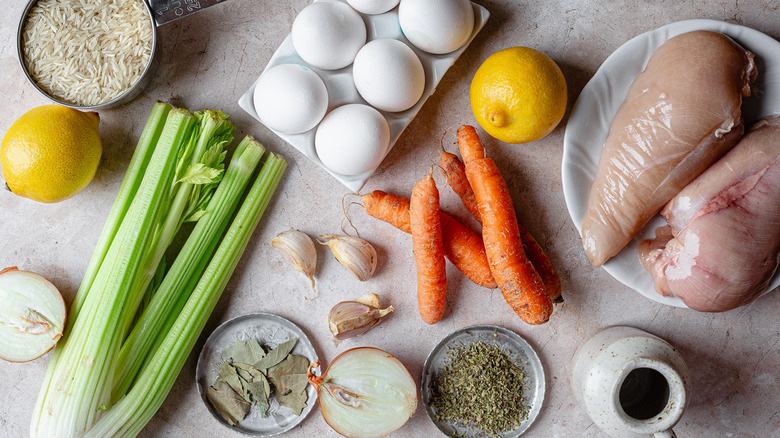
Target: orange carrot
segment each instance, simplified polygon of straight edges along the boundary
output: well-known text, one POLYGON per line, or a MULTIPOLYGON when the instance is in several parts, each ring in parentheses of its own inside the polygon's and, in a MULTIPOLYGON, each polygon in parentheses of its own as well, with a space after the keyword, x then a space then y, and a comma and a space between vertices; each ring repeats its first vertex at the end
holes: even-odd
POLYGON ((406 233, 411 233, 410 225, 409 208, 410 200, 404 197, 387 193, 380 190, 376 190, 372 192, 361 196, 365 211, 371 216, 381 220, 393 226, 406 233))
POLYGON ((443 173, 448 184, 461 199, 464 205, 478 222, 482 222, 475 196, 473 190, 468 182, 465 172, 465 166, 461 160, 454 154, 442 149, 440 163, 443 173))
MULTIPOLYGON (((554 302, 562 301, 561 293, 562 291, 560 279, 556 269, 542 248, 533 236, 518 222, 522 242, 526 254, 541 278, 547 293, 554 302)), ((467 179, 463 162, 454 154, 442 150, 441 164, 446 180, 455 193, 459 195, 464 205, 472 214, 478 222, 482 223, 473 189, 467 179)))
POLYGON ((413 189, 410 201, 410 225, 413 244, 414 257, 417 270, 417 292, 419 312, 424 322, 428 324, 433 324, 439 321, 443 315, 445 308, 447 287, 441 224, 439 205, 439 194, 431 174, 417 181, 413 189))
POLYGON ((386 222, 402 231, 411 234, 409 210, 410 200, 404 197, 387 193, 380 190, 376 190, 361 197, 365 211, 371 216, 386 222))
POLYGON ((497 284, 491 272, 482 238, 470 229, 448 215, 441 213, 441 219, 445 256, 468 278, 477 284, 490 289, 496 288, 497 284))
POLYGON ((531 234, 522 224, 518 223, 522 243, 526 255, 540 276, 544 285, 545 290, 550 298, 554 302, 563 302, 561 281, 556 269, 543 249, 537 241, 531 234))
MULTIPOLYGON (((480 286, 493 289, 497 286, 490 269, 481 237, 459 222, 448 215, 441 212, 442 239, 446 258, 469 279, 480 286)), ((410 199, 378 190, 361 196, 365 211, 371 216, 386 222, 404 232, 411 234, 409 209, 410 199)))
POLYGON ((515 313, 528 324, 539 324, 548 321, 553 309, 552 302, 546 291, 542 280, 524 251, 514 207, 507 186, 493 160, 485 157, 484 150, 474 127, 464 125, 458 129, 457 135, 460 152, 464 160, 467 178, 475 194, 483 222, 482 235, 491 271, 505 299, 515 313))

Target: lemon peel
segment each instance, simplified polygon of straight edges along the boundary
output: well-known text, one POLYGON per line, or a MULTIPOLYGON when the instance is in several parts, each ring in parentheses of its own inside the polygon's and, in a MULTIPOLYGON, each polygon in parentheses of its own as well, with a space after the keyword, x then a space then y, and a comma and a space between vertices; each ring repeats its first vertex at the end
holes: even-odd
POLYGON ((85 188, 94 177, 102 154, 102 143, 98 133, 99 117, 96 112, 82 112, 78 110, 58 105, 45 105, 31 109, 20 117, 11 125, 0 144, 0 165, 6 185, 14 194, 40 202, 47 203, 60 202, 73 196, 85 188))
POLYGON ((537 140, 552 132, 563 118, 567 104, 567 90, 565 78, 557 64, 546 54, 527 47, 511 47, 494 53, 484 61, 475 74, 470 86, 470 102, 473 114, 481 127, 490 135, 506 143, 525 143, 537 140))

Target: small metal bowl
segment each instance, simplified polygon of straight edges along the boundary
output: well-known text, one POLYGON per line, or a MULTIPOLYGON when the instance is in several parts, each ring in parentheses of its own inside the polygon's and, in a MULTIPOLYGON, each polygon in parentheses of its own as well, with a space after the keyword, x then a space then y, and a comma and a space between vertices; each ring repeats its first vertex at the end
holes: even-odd
POLYGON ((421 388, 422 400, 426 413, 433 423, 446 435, 452 437, 476 437, 483 436, 481 432, 472 430, 465 425, 456 423, 441 421, 437 418, 435 411, 431 404, 431 385, 433 380, 448 362, 447 349, 469 345, 476 342, 494 343, 503 350, 507 350, 513 359, 523 364, 524 376, 524 387, 523 402, 529 409, 526 417, 520 420, 519 426, 498 436, 502 438, 514 438, 523 434, 531 425, 539 414, 543 403, 545 391, 545 376, 542 364, 536 352, 527 341, 517 334, 502 327, 491 325, 479 325, 461 329, 452 333, 439 342, 429 354, 425 362, 422 373, 421 388))
POLYGON ((268 344, 274 347, 292 338, 299 338, 291 353, 307 357, 311 363, 318 360, 317 354, 307 335, 296 325, 283 317, 267 313, 253 313, 236 317, 225 322, 216 328, 208 338, 199 356, 196 368, 196 382, 199 393, 207 409, 218 422, 233 431, 254 437, 268 437, 288 431, 303 421, 317 403, 317 393, 313 385, 308 385, 307 390, 308 398, 307 405, 298 416, 289 408, 280 406, 272 397, 267 417, 263 418, 253 405, 248 415, 234 426, 230 426, 210 403, 205 392, 216 380, 220 366, 225 360, 225 350, 234 345, 237 340, 247 340, 252 337, 262 344, 268 344))
POLYGON ((40 93, 47 98, 60 105, 80 110, 90 110, 111 108, 126 104, 139 95, 149 83, 159 64, 158 55, 159 50, 157 28, 154 16, 148 2, 143 1, 148 13, 149 20, 151 21, 153 34, 151 55, 147 64, 139 79, 124 92, 120 95, 109 101, 94 105, 78 105, 48 93, 39 86, 29 73, 24 59, 23 40, 23 33, 27 18, 33 7, 37 4, 38 0, 30 0, 22 13, 19 23, 17 33, 17 52, 20 65, 25 76, 31 85, 40 93))

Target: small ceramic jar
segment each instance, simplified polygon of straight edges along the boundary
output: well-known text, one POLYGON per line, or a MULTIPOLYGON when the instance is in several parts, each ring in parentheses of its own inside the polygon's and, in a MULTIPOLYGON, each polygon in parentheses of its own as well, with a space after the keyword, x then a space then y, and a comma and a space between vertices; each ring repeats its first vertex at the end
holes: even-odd
POLYGON ((672 428, 680 419, 690 398, 691 385, 687 366, 677 350, 661 338, 633 327, 617 326, 602 330, 580 346, 573 357, 570 381, 574 395, 597 426, 611 436, 618 438, 669 437, 674 436, 672 428))

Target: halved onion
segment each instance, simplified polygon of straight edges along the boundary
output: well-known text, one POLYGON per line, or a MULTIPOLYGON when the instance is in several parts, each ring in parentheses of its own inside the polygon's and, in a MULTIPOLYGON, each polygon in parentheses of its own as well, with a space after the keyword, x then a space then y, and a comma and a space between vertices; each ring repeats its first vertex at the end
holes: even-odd
POLYGON ((66 314, 65 304, 57 288, 41 275, 32 272, 19 270, 15 267, 0 270, 0 359, 15 362, 25 362, 38 358, 53 348, 62 335, 65 324, 66 314))
POLYGON ((416 385, 404 364, 390 354, 382 350, 369 347, 361 347, 346 351, 335 358, 321 377, 315 377, 312 370, 319 366, 319 362, 313 363, 309 369, 309 380, 318 392, 320 409, 326 422, 338 433, 347 437, 358 438, 383 437, 403 426, 414 413, 417 406, 417 390, 416 385))

